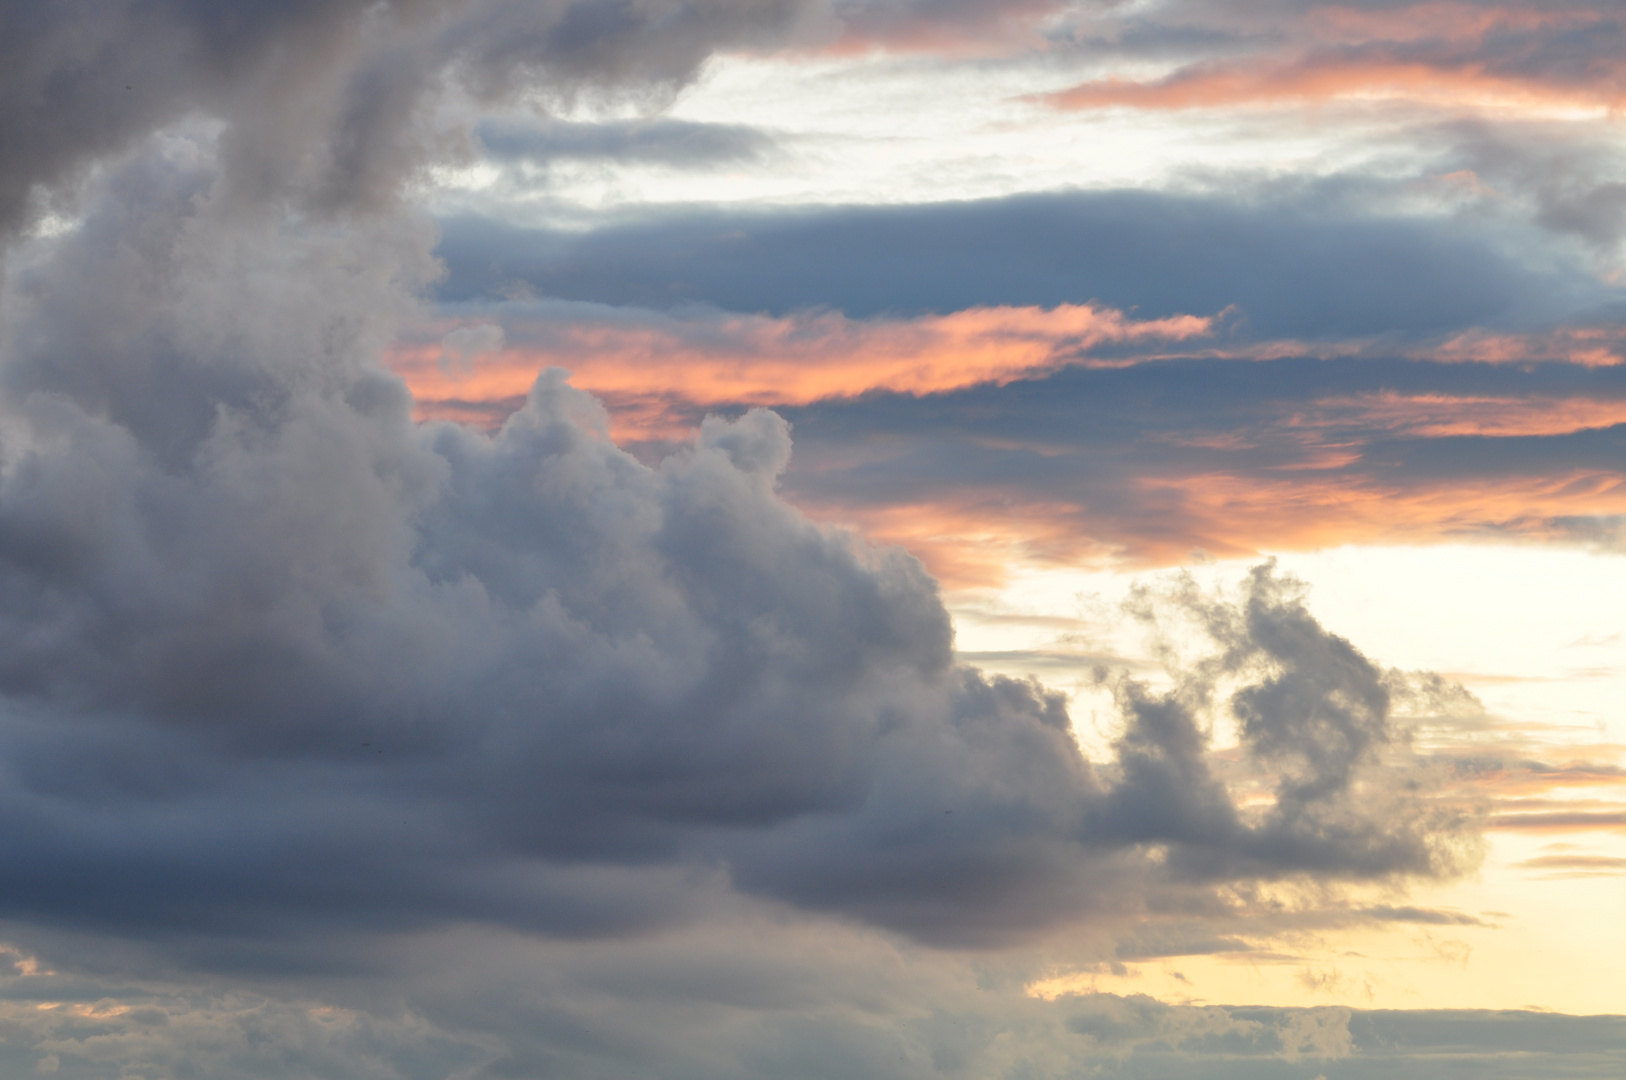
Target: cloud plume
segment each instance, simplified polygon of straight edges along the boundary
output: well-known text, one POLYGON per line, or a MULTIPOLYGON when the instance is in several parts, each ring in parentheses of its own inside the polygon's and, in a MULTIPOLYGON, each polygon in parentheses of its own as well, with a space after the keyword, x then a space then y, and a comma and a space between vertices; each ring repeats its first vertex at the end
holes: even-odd
MULTIPOLYGON (((1056 956, 1091 972, 1133 959, 1241 950, 1293 918, 1479 926, 1472 916, 1357 901, 1350 890, 1452 879, 1476 865, 1483 815, 1414 739, 1397 678, 1310 617, 1301 586, 1266 565, 1223 596, 1179 580, 1138 593, 1130 614, 1151 634, 1159 669, 1098 672, 1117 704, 1109 752, 1086 754, 1062 696, 1037 683, 988 675, 959 655, 937 581, 908 553, 804 516, 791 502, 792 420, 761 406, 706 417, 640 458, 618 445, 604 404, 544 360, 576 363, 585 386, 631 397, 661 376, 696 408, 932 395, 1049 374, 1087 351, 1185 341, 1215 331, 1223 305, 1187 305, 1188 289, 1148 314, 1078 295, 914 302, 808 313, 803 303, 633 313, 590 300, 509 300, 491 325, 428 308, 448 250, 412 185, 484 150, 513 162, 633 160, 673 167, 756 160, 769 146, 751 127, 632 119, 575 124, 578 106, 652 112, 722 50, 926 45, 984 31, 1026 49, 1057 4, 437 0, 99 3, 14 4, 0 40, 0 827, 0 1040, 0 1068, 63 1075, 428 1077, 1054 1076, 1139 1055, 1225 1046, 1250 1063, 1342 1061, 1362 1037, 1348 1010, 1249 1013, 1102 995, 1028 993, 1056 956), (412 386, 456 390, 507 350, 526 356, 511 415, 485 428, 416 415, 412 386), (1274 888, 1318 898, 1283 915, 1274 888)), ((1126 207, 1151 222, 1180 205, 1211 253, 1259 219, 1196 199, 1114 198, 1081 204, 1080 235, 1101 236, 1126 207)), ((1454 329, 1512 305, 1524 276, 1460 243, 1429 267, 1490 266, 1461 287, 1463 310, 1422 327, 1454 329)), ((1404 281, 1371 304, 1305 324, 1332 335, 1406 301, 1404 281)), ((1050 202, 968 211, 1042 230, 1050 202)), ((1394 228, 1380 249, 1433 250, 1439 234, 1394 228)), ((1332 250, 1372 251, 1359 221, 1326 232, 1332 250)), ((1359 407, 1411 425, 1413 398, 1359 407)), ((1291 250, 1252 289, 1299 275, 1291 250)), ((1556 420, 1485 410, 1521 431, 1556 420)), ((931 208, 903 223, 934 232, 931 208)))
POLYGON ((697 441, 650 468, 613 445, 601 405, 550 372, 495 435, 409 420, 410 396, 375 360, 426 259, 427 234, 408 218, 358 224, 343 238, 282 234, 277 221, 248 219, 207 197, 209 178, 160 153, 115 172, 81 226, 18 263, 7 298, 7 457, 0 497, 0 686, 7 698, 7 910, 62 924, 205 928, 250 936, 385 917, 410 927, 469 918, 575 936, 664 924, 725 885, 811 910, 837 911, 939 943, 1001 941, 1124 906, 1170 872, 1195 884, 1294 874, 1357 878, 1450 874, 1460 865, 1428 845, 1472 824, 1349 803, 1350 775, 1379 766, 1390 723, 1376 669, 1316 626, 1280 582, 1264 573, 1219 647, 1257 686, 1231 701, 1260 767, 1282 773, 1278 816, 1248 821, 1206 769, 1193 682, 1167 696, 1123 684, 1128 729, 1107 774, 1082 756, 1057 697, 958 665, 935 585, 910 557, 807 522, 774 492, 791 450, 787 424, 766 410, 704 423, 697 441), (1175 794, 1218 810, 1169 817, 1175 794), (284 267, 276 294, 262 288, 267 264, 284 267), (701 875, 672 895, 672 873, 701 875))

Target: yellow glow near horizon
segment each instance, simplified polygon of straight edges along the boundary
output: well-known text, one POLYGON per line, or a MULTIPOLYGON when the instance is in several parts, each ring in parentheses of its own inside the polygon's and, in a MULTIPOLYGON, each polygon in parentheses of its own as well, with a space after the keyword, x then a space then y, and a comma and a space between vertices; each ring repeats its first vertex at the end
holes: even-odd
MULTIPOLYGON (((1288 1006, 1340 1005, 1365 1009, 1481 1008, 1545 1010, 1575 1014, 1626 1014, 1626 984, 1619 978, 1618 958, 1626 953, 1626 923, 1618 917, 1626 900, 1626 877, 1600 876, 1543 882, 1520 870, 1517 864, 1548 845, 1519 837, 1496 836, 1483 873, 1475 879, 1418 891, 1412 901, 1482 919, 1484 926, 1396 924, 1282 937, 1271 950, 1176 957, 1126 963, 1121 974, 1105 971, 1061 973, 1030 985, 1029 993, 1046 999, 1074 993, 1146 994, 1171 1003, 1288 1006)), ((1626 855, 1626 846, 1617 839, 1611 850, 1626 855)))
MULTIPOLYGON (((1125 962, 1121 971, 1062 971, 1029 987, 1038 997, 1094 991, 1147 994, 1166 1001, 1245 1005, 1344 1005, 1361 1008, 1536 1008, 1575 1013, 1626 1013, 1626 985, 1615 970, 1626 945, 1626 827, 1571 826, 1492 829, 1485 865, 1468 880, 1415 887, 1401 903, 1461 914, 1474 924, 1375 923, 1324 931, 1271 935, 1269 949, 1125 962)), ((1436 671, 1461 681, 1483 701, 1494 726, 1481 736, 1489 744, 1555 759, 1617 763, 1626 726, 1626 558, 1551 547, 1461 544, 1432 547, 1348 548, 1276 555, 1280 567, 1310 584, 1309 607, 1319 620, 1383 666, 1436 671)), ((1037 677, 1072 696, 1075 725, 1092 756, 1110 752, 1110 701, 1094 689, 1089 668, 1101 658, 1141 661, 1139 635, 1115 615, 1133 582, 1170 576, 1025 566, 1014 570, 1006 588, 949 593, 961 654, 988 670, 1037 677)), ((1511 801, 1515 808, 1626 811, 1626 786, 1605 779, 1593 787, 1574 785, 1511 801)), ((1205 587, 1233 587, 1257 559, 1199 563, 1186 569, 1205 587)))

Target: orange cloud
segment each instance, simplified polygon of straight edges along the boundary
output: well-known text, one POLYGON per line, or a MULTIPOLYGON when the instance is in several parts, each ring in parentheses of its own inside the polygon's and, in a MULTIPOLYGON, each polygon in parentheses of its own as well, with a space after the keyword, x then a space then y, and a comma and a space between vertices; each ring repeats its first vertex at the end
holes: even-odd
POLYGON ((1429 2, 1404 7, 1366 8, 1332 5, 1316 8, 1307 13, 1305 24, 1311 35, 1319 41, 1354 44, 1374 42, 1477 41, 1492 32, 1525 32, 1564 29, 1597 21, 1596 13, 1583 8, 1568 10, 1542 10, 1530 7, 1510 6, 1487 7, 1481 4, 1457 2, 1429 2))
POLYGON ((1157 80, 1102 78, 1036 99, 1067 110, 1119 107, 1169 110, 1357 100, 1401 100, 1453 107, 1504 109, 1618 109, 1623 101, 1621 58, 1585 43, 1608 41, 1619 28, 1617 12, 1579 7, 1540 10, 1531 6, 1433 2, 1376 10, 1340 5, 1313 6, 1301 16, 1278 19, 1267 28, 1283 45, 1276 53, 1190 63, 1157 80))
POLYGON ((1577 810, 1540 813, 1512 814, 1495 815, 1487 820, 1483 827, 1494 830, 1514 830, 1550 833, 1566 833, 1595 830, 1626 831, 1626 811, 1589 811, 1577 810))
POLYGON ((1516 534, 1548 540, 1546 521, 1569 515, 1618 515, 1626 512, 1626 485, 1618 473, 1572 469, 1551 475, 1502 477, 1467 485, 1457 481, 1437 482, 1410 478, 1387 483, 1356 473, 1332 477, 1259 474, 1241 475, 1197 475, 1141 481, 1149 490, 1178 495, 1179 505, 1221 550, 1251 551, 1256 545, 1306 550, 1351 543, 1424 543, 1490 534, 1516 534))
POLYGON ((1035 98, 1060 109, 1079 110, 1115 107, 1167 110, 1326 102, 1337 100, 1403 100, 1443 106, 1500 109, 1620 108, 1623 94, 1608 85, 1568 86, 1498 75, 1482 64, 1311 56, 1291 63, 1252 61, 1192 64, 1162 79, 1147 82, 1116 78, 1096 80, 1035 98))
POLYGON ((1626 858, 1580 855, 1548 855, 1522 861, 1516 864, 1519 868, 1546 872, 1591 875, 1605 874, 1612 875, 1626 873, 1626 858))
POLYGON ((1323 399, 1288 421, 1288 426, 1321 429, 1353 424, 1365 429, 1425 438, 1469 435, 1506 437, 1556 435, 1626 423, 1626 400, 1571 397, 1567 398, 1532 398, 1430 394, 1405 394, 1392 391, 1323 399))
MULTIPOLYGON (((1025 562, 1139 566, 1182 563, 1195 547, 1221 557, 1360 542, 1423 543, 1489 534, 1577 542, 1559 519, 1626 514, 1626 485, 1617 471, 1556 467, 1548 474, 1456 479, 1361 467, 1373 438, 1553 436, 1626 424, 1626 399, 1375 391, 1280 405, 1196 430, 1150 427, 1135 437, 1144 451, 1002 434, 1000 441, 965 433, 978 452, 1009 452, 1007 462, 1088 455, 1103 463, 1088 480, 1035 487, 1016 474, 877 493, 798 481, 788 492, 809 513, 910 549, 950 586, 997 585, 1009 565, 1025 562)), ((418 398, 420 415, 496 427, 521 402, 541 368, 567 366, 575 383, 607 401, 618 440, 684 440, 706 411, 750 405, 797 405, 880 390, 925 394, 1034 376, 1068 365, 1121 366, 1169 355, 1264 359, 1299 351, 1290 341, 1217 347, 1210 336, 1219 319, 1189 316, 1143 321, 1094 305, 977 308, 945 315, 857 320, 832 312, 775 317, 702 311, 673 316, 562 302, 497 309, 505 329, 484 323, 441 323, 387 356, 418 398)), ((1538 336, 1482 335, 1411 350, 1419 358, 1507 363, 1573 356, 1575 349, 1619 349, 1620 327, 1578 328, 1538 336)), ((840 474, 857 463, 821 443, 800 461, 800 475, 840 474)))
MULTIPOLYGON (((1007 498, 998 493, 971 490, 958 497, 874 505, 796 498, 798 507, 818 520, 850 528, 878 542, 900 546, 921 560, 938 580, 951 589, 1003 586, 1012 564, 1037 561, 1096 565, 1135 561, 1126 556, 1126 546, 1094 537, 1083 525, 1078 505, 1029 501, 1007 498)), ((1179 562, 1190 551, 1189 543, 1174 556, 1162 561, 1179 562)))
POLYGON ((913 318, 854 320, 834 311, 781 317, 719 314, 682 319, 654 315, 614 317, 589 305, 571 306, 563 317, 519 329, 526 339, 470 358, 444 343, 468 327, 452 328, 440 342, 400 343, 387 353, 385 362, 405 380, 418 400, 422 416, 470 418, 485 404, 523 397, 540 370, 554 365, 571 369, 574 384, 626 407, 615 410, 619 434, 670 434, 666 398, 677 398, 699 406, 796 404, 881 390, 927 393, 1013 379, 1088 360, 1089 353, 1104 346, 1132 344, 1148 350, 1210 334, 1215 319, 1192 316, 1140 321, 1114 310, 1087 304, 1054 307, 987 307, 913 318))
MULTIPOLYGON (((514 318, 509 343, 493 324, 443 323, 387 350, 386 363, 407 382, 418 401, 419 419, 449 419, 493 428, 520 405, 539 371, 554 365, 571 369, 574 381, 609 404, 618 438, 681 438, 707 409, 748 405, 797 405, 880 390, 925 394, 1042 375, 1064 366, 1116 367, 1172 356, 1269 361, 1280 358, 1379 355, 1448 363, 1620 365, 1626 357, 1626 329, 1617 324, 1564 327, 1529 335, 1468 330, 1441 341, 1398 349, 1388 341, 1299 342, 1288 339, 1220 346, 1211 339, 1225 315, 1141 320, 1099 305, 973 308, 944 315, 856 320, 831 311, 776 317, 708 312, 679 315, 621 311, 588 304, 561 304, 514 318)), ((1347 424, 1419 436, 1549 434, 1626 422, 1626 407, 1607 400, 1386 395, 1318 401, 1287 423, 1291 428, 1328 429, 1347 424)), ((1205 435, 1209 446, 1235 445, 1242 435, 1205 435)), ((1321 468, 1339 463, 1323 456, 1298 467, 1321 468)))
POLYGON ((1616 323, 1560 327, 1545 332, 1524 334, 1500 333, 1478 329, 1464 331, 1427 347, 1407 350, 1410 357, 1438 362, 1524 363, 1557 361, 1587 367, 1614 367, 1626 362, 1626 326, 1616 323))
MULTIPOLYGON (((811 516, 856 528, 868 536, 909 549, 950 588, 999 586, 1009 566, 1028 563, 1134 568, 1182 564, 1197 548, 1215 557, 1244 557, 1271 550, 1310 550, 1361 543, 1424 544, 1491 536, 1574 542, 1552 522, 1570 515, 1626 515, 1626 485, 1617 474, 1575 471, 1549 476, 1504 478, 1470 485, 1412 480, 1384 484, 1359 473, 1317 474, 1315 469, 1276 468, 1253 473, 1213 472, 1179 476, 1125 476, 1120 486, 1066 500, 1021 491, 1017 486, 959 484, 901 503, 790 493, 811 516)), ((1356 451, 1330 447, 1318 450, 1333 466, 1356 451)))

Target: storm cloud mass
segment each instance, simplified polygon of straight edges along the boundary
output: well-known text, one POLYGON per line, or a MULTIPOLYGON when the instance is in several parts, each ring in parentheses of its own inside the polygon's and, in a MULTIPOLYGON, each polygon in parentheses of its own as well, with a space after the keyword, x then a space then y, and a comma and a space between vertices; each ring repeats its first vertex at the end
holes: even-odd
MULTIPOLYGON (((490 300, 514 280, 564 299, 659 308, 655 298, 779 315, 825 305, 859 316, 1099 299, 1156 318, 1251 305, 1259 335, 1425 334, 1485 324, 1526 328, 1602 301, 1572 260, 1533 271, 1441 225, 1280 222, 1199 197, 1070 194, 882 214, 839 210, 738 221, 725 215, 604 230, 580 241, 425 212, 414 186, 477 161, 612 160, 700 168, 762 161, 773 141, 748 127, 650 119, 717 51, 841 50, 999 37, 1056 5, 583 2, 9 3, 0 17, 0 912, 14 974, 0 978, 0 1062, 65 1077, 750 1077, 1178 1075, 1191 1054, 1217 1062, 1206 1075, 1304 1075, 1484 1020, 1466 1013, 1418 1033, 1388 1014, 1163 1004, 1148 997, 1031 990, 1058 967, 1107 972, 1124 959, 1242 950, 1274 930, 1477 918, 1357 899, 1355 890, 1455 879, 1479 865, 1485 809, 1417 730, 1472 697, 1434 677, 1385 669, 1310 616, 1302 584, 1264 562, 1231 594, 1176 577, 1137 591, 1121 615, 1147 638, 1156 668, 1102 661, 1094 683, 1116 703, 1109 753, 1086 753, 1061 693, 964 663, 936 581, 913 555, 808 517, 780 494, 792 457, 792 423, 768 408, 731 409, 654 454, 618 448, 607 408, 554 367, 491 429, 421 418, 386 353, 438 311, 490 300), (1011 268, 1041 220, 1073 229, 1029 270, 940 275, 854 253, 868 243, 930 262, 933 232, 1002 237, 1011 268), (1415 273, 1351 299, 1337 267, 1306 293, 1344 296, 1318 311, 1280 295, 1317 245, 1325 264, 1403 258, 1415 273), (1210 289, 1229 263, 1201 263, 1247 236, 1245 296, 1210 289), (1409 307, 1415 287, 1460 273, 1443 301, 1409 307), (595 124, 568 118, 582 104, 642 113, 595 124), (525 105, 530 126, 480 115, 525 105), (1130 259, 1161 234, 1163 256, 1130 259)), ((1610 1067, 1614 1026, 1602 1020, 1542 1052, 1610 1067)), ((890 397, 804 411, 815 432, 886 411, 890 397)), ((1497 1048, 1486 1075, 1535 1075, 1497 1048)))
POLYGON ((1278 812, 1245 822, 1204 764, 1204 676, 1184 673, 1167 692, 1122 683, 1129 723, 1111 777, 1084 761, 1057 697, 957 665, 937 588, 910 557, 807 522, 773 490, 792 453, 787 423, 765 410, 704 424, 695 444, 648 468, 612 444, 602 407, 550 371, 496 435, 409 420, 407 393, 367 360, 427 243, 422 225, 389 217, 333 238, 286 237, 273 222, 215 215, 207 180, 169 160, 141 158, 110 175, 74 235, 15 265, 9 324, 10 456, 2 495, 4 688, 14 711, 9 910, 55 921, 112 919, 135 928, 388 918, 403 925, 474 916, 562 934, 603 932, 671 917, 669 898, 632 889, 607 906, 575 891, 586 866, 716 866, 751 894, 855 915, 930 941, 1000 941, 1127 904, 1154 879, 1194 884, 1307 872, 1359 878, 1458 870, 1449 842, 1469 821, 1363 810, 1347 800, 1357 772, 1385 773, 1381 745, 1398 743, 1381 671, 1311 621, 1287 585, 1261 570, 1239 611, 1206 611, 1225 668, 1252 676, 1231 704, 1262 767, 1285 761, 1278 812), (257 291, 267 263, 287 268, 277 295, 257 291), (1167 866, 1145 860, 1150 844, 1168 845, 1167 866))

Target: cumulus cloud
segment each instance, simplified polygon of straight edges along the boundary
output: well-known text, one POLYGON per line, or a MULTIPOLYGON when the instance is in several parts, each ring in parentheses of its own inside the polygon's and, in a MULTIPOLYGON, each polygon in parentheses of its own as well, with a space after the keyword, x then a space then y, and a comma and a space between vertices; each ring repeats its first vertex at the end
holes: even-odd
POLYGON ((223 204, 195 155, 165 147, 108 176, 78 229, 17 251, 5 296, 5 446, 0 488, 1 851, 7 935, 42 954, 13 980, 6 1049, 15 1065, 95 1078, 123 1066, 237 1077, 296 1067, 313 1076, 581 1075, 853 1075, 1065 1075, 1077 1060, 1241 1042, 1263 1058, 1339 1049, 1318 1023, 1097 999, 1025 999, 1017 970, 988 985, 954 951, 1016 945, 1061 925, 1109 928, 1157 903, 1216 910, 1215 888, 1251 879, 1398 880, 1461 868, 1438 853, 1472 834, 1471 821, 1428 819, 1429 796, 1353 805, 1353 778, 1380 792, 1413 767, 1373 666, 1307 618, 1291 585, 1262 570, 1239 604, 1181 591, 1145 600, 1143 611, 1208 627, 1192 657, 1169 656, 1168 688, 1117 680, 1128 721, 1115 759, 1087 761, 1054 694, 959 665, 935 586, 913 559, 805 520, 774 490, 792 449, 786 422, 766 410, 705 424, 691 445, 651 468, 614 446, 602 407, 552 371, 498 433, 411 422, 404 387, 375 365, 381 342, 431 265, 423 223, 390 216, 308 234, 223 204), (1227 707, 1249 718, 1252 759, 1295 813, 1244 814, 1205 756, 1207 724, 1227 707), (1180 776, 1217 812, 1213 823, 1157 808, 1180 776))
MULTIPOLYGON (((1075 1054, 1242 1041, 1252 1054, 1318 1060, 1348 1052, 1348 1017, 1326 1013, 1259 1019, 1124 999, 1042 1002, 1020 993, 1033 967, 1000 960, 1062 926, 1109 936, 1150 908, 1180 908, 1197 924, 1240 917, 1237 885, 1405 881, 1453 876, 1473 864, 1478 823, 1412 750, 1382 670, 1310 618, 1295 585, 1263 567, 1230 599, 1181 588, 1141 597, 1139 616, 1192 629, 1193 653, 1169 647, 1158 681, 1105 671, 1124 721, 1111 757, 1086 758, 1058 694, 962 664, 935 581, 907 554, 810 521, 779 496, 793 445, 787 420, 765 409, 705 421, 691 441, 651 465, 615 446, 602 405, 551 370, 496 432, 411 420, 411 395, 379 361, 439 272, 434 225, 397 201, 416 170, 464 152, 467 102, 533 96, 543 107, 601 94, 665 94, 716 49, 779 44, 812 10, 802 4, 436 3, 186 4, 22 5, 10 18, 0 148, 0 227, 56 205, 63 221, 9 247, 0 297, 0 898, 17 963, 0 1008, 7 1067, 63 1074, 410 1076, 1067 1075, 1075 1054), (1234 724, 1240 752, 1223 765, 1212 751, 1221 725, 1234 724)), ((443 338, 451 361, 494 347, 495 332, 443 338)))
POLYGON ((402 384, 374 366, 380 343, 428 266, 426 231, 409 217, 290 237, 277 219, 227 212, 207 177, 158 151, 112 174, 82 226, 17 262, 6 298, 6 463, 0 497, 0 685, 7 697, 10 910, 53 922, 259 934, 382 919, 410 927, 465 917, 571 935, 662 925, 729 887, 810 910, 840 912, 939 943, 999 942, 1131 904, 1149 888, 1297 874, 1355 878, 1449 874, 1459 868, 1430 838, 1461 835, 1472 823, 1349 794, 1356 772, 1401 767, 1383 756, 1396 738, 1375 667, 1315 625, 1286 585, 1261 572, 1241 609, 1203 608, 1224 663, 1250 681, 1229 700, 1259 766, 1280 775, 1277 813, 1247 821, 1206 767, 1201 673, 1168 692, 1119 683, 1128 724, 1116 763, 1085 761, 1058 698, 1030 684, 988 678, 955 662, 948 617, 918 562, 802 519, 774 491, 791 453, 788 425, 766 410, 704 424, 695 443, 649 468, 613 445, 601 406, 550 372, 495 436, 447 424, 412 425, 402 384))

